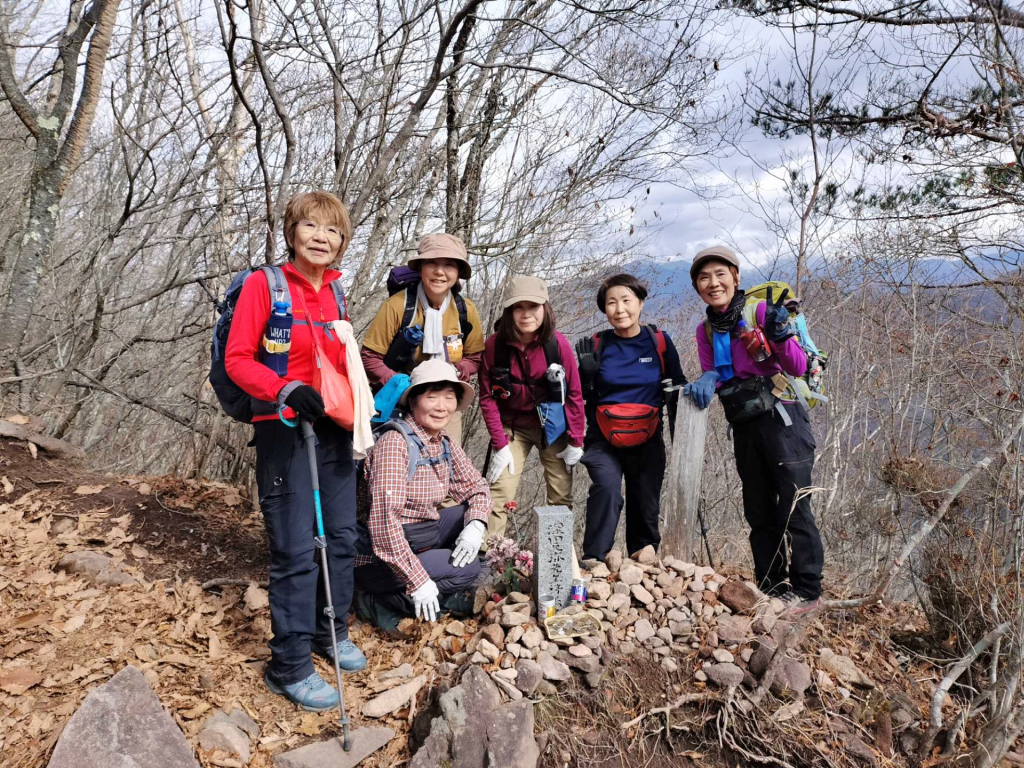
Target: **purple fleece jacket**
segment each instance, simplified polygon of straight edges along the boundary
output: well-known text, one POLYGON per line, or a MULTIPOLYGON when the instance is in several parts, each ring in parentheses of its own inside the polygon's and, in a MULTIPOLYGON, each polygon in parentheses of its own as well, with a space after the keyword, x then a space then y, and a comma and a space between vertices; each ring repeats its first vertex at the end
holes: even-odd
MULTIPOLYGON (((524 350, 530 376, 524 376, 521 363, 524 353, 522 345, 517 343, 511 344, 510 355, 511 376, 524 381, 537 381, 533 394, 523 385, 513 385, 511 397, 506 400, 496 400, 490 394, 491 372, 495 365, 495 350, 497 337, 496 333, 486 340, 479 374, 480 408, 491 438, 492 447, 497 451, 509 443, 502 426, 513 428, 540 428, 534 397, 543 402, 545 390, 543 379, 547 367, 543 346, 533 343, 524 350)), ((568 440, 574 446, 581 447, 586 429, 583 398, 578 368, 572 348, 566 338, 556 331, 561 360, 566 376, 567 394, 565 406, 568 440)))
MULTIPOLYGON (((772 350, 772 355, 762 362, 756 362, 750 357, 741 341, 734 336, 731 340, 732 364, 735 376, 740 380, 758 376, 771 376, 783 371, 795 377, 802 376, 806 370, 807 358, 797 339, 793 337, 781 343, 769 342, 772 350)), ((698 326, 695 333, 701 367, 704 372, 714 370, 714 351, 702 321, 698 326)), ((756 310, 757 324, 763 328, 766 311, 766 302, 760 302, 756 310)), ((719 381, 718 388, 723 383, 719 381)))

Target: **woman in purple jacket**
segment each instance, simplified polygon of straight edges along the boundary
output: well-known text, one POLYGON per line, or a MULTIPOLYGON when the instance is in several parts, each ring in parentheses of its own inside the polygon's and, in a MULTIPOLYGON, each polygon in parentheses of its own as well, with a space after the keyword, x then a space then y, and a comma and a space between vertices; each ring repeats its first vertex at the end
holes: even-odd
POLYGON ((739 336, 746 300, 739 283, 739 262, 733 250, 719 245, 697 253, 690 270, 693 286, 707 306, 707 319, 697 327, 696 338, 703 375, 685 389, 698 407, 706 408, 717 391, 732 428, 737 469, 743 485, 744 514, 751 528, 750 539, 757 583, 765 593, 781 597, 791 617, 819 608, 824 555, 821 539, 810 504, 810 496, 799 491, 810 487, 816 446, 806 410, 798 403, 779 399, 787 384, 785 376, 799 377, 805 373, 807 358, 788 322, 789 314, 783 303, 786 295, 756 305, 754 318, 760 330, 769 355, 757 362, 739 336), (787 564, 786 537, 791 548, 787 564))
POLYGON ((492 455, 485 474, 491 485, 493 511, 488 521, 487 535, 504 535, 507 522, 506 502, 514 500, 527 458, 535 446, 538 450, 545 477, 548 504, 572 506, 572 468, 580 461, 585 427, 584 407, 577 364, 569 342, 555 330, 555 317, 548 299, 548 290, 543 280, 529 276, 515 276, 495 333, 486 341, 480 372, 480 408, 490 435, 492 455), (565 431, 555 439, 554 435, 559 429, 560 412, 564 420, 565 431), (545 413, 546 424, 541 423, 540 410, 545 413))

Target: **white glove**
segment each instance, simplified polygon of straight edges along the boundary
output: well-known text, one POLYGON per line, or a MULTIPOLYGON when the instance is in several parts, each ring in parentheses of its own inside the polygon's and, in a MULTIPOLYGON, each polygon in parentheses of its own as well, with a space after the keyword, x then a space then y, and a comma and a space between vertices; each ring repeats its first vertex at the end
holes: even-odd
POLYGON ((567 469, 570 470, 580 461, 584 453, 583 448, 574 446, 570 444, 563 451, 556 454, 556 457, 563 459, 567 469))
POLYGON ((465 567, 478 555, 485 532, 484 522, 477 520, 473 520, 465 526, 456 541, 452 559, 452 566, 459 568, 465 567))
POLYGON ((514 476, 515 472, 514 458, 509 445, 507 445, 492 454, 487 480, 491 484, 495 483, 499 478, 506 467, 508 467, 509 474, 514 476))
POLYGON ((411 593, 411 597, 414 601, 416 617, 433 622, 437 620, 438 613, 440 612, 439 599, 439 591, 436 583, 429 579, 417 589, 411 593))

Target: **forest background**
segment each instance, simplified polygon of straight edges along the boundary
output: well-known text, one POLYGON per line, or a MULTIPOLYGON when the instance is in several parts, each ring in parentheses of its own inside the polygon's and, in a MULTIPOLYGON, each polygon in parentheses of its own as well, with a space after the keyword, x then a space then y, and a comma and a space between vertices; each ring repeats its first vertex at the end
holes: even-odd
MULTIPOLYGON (((742 253, 744 284, 783 278, 798 287, 819 346, 829 352, 828 403, 812 412, 818 445, 814 504, 826 542, 830 588, 840 596, 867 590, 897 562, 896 594, 923 603, 937 644, 955 657, 991 635, 999 668, 974 715, 986 723, 979 750, 998 755, 1023 730, 1021 573, 1022 197, 1024 12, 994 0, 904 4, 879 0, 736 0, 725 2, 510 0, 503 2, 191 0, 4 0, 0 7, 0 147, 0 382, 5 411, 39 417, 47 434, 82 446, 95 470, 203 477, 252 486, 251 430, 224 417, 207 382, 213 301, 239 269, 281 259, 283 206, 293 193, 318 187, 334 191, 350 208, 356 235, 341 264, 356 332, 363 333, 385 295, 386 272, 407 258, 424 232, 451 231, 468 242, 475 273, 465 288, 490 329, 511 273, 538 274, 555 286, 559 327, 575 336, 603 327, 591 297, 601 276, 628 267, 650 281, 646 318, 672 331, 689 376, 698 372, 692 335, 701 310, 687 278, 688 257, 710 242, 729 242, 742 253)), ((742 564, 747 558, 741 496, 724 419, 713 405, 704 473, 704 506, 715 560, 742 564)), ((475 412, 467 421, 466 440, 483 463, 485 431, 475 412)), ((520 508, 530 509, 540 482, 524 482, 520 508)), ((576 473, 576 497, 586 494, 586 473, 576 473)))

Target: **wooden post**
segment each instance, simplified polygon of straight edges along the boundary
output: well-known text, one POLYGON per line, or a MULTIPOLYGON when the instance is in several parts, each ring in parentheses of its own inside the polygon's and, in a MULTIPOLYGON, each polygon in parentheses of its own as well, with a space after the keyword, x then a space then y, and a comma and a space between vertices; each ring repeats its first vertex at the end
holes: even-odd
POLYGON ((704 449, 707 426, 708 410, 697 408, 690 399, 680 394, 664 503, 662 511, 661 542, 658 554, 663 558, 669 556, 695 563, 695 551, 700 545, 699 539, 698 506, 700 502, 701 479, 704 460, 704 449))

